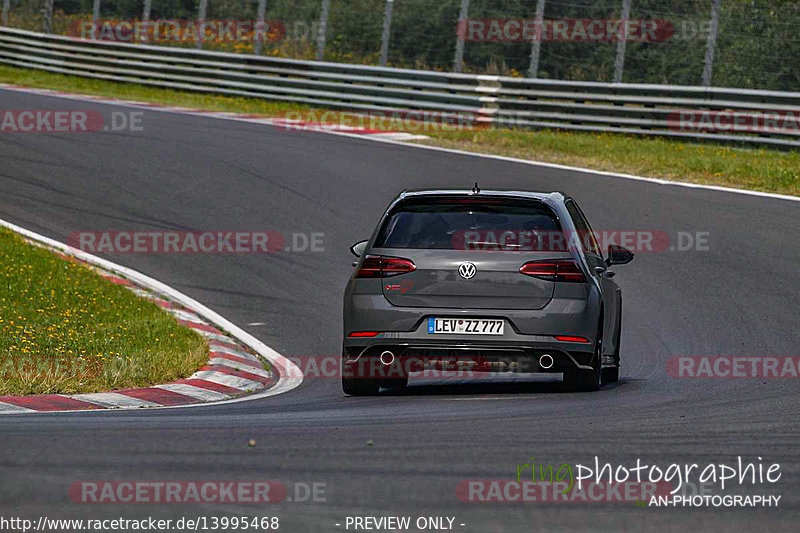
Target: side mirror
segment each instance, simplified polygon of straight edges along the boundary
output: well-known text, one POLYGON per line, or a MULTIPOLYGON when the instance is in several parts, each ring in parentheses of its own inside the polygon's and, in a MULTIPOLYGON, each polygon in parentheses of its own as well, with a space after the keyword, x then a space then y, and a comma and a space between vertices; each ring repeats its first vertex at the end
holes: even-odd
POLYGON ((608 248, 608 257, 606 261, 607 266, 626 264, 632 261, 634 257, 634 253, 624 247, 611 244, 608 248))
POLYGON ((366 249, 368 243, 367 239, 356 243, 350 247, 350 250, 353 255, 357 257, 361 257, 366 249))

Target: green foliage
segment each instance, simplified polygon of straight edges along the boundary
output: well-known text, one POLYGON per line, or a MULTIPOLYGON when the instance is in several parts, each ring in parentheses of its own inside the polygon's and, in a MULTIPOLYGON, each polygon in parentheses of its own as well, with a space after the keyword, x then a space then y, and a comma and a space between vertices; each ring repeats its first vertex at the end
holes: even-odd
MULTIPOLYGON (((800 23, 800 3, 796 0, 722 0, 712 83, 719 86, 795 91, 800 83, 800 38, 796 30, 800 23)), ((668 21, 676 31, 663 42, 627 42, 623 82, 697 85, 701 81, 711 10, 710 0, 632 0, 631 19, 654 19, 668 21)), ((395 0, 389 56, 391 66, 447 70, 452 68, 461 0, 395 0)), ((378 62, 385 0, 332 0, 325 52, 326 60, 373 64, 378 62)), ((585 81, 610 81, 613 77, 616 42, 543 42, 540 50, 539 77, 585 81)), ((263 53, 275 56, 314 59, 321 0, 267 0, 266 19, 284 22, 289 35, 285 41, 265 44, 263 53)), ((530 60, 531 43, 524 42, 467 42, 465 48, 465 72, 526 75, 530 60)), ((619 19, 622 0, 545 0, 545 19, 619 19)), ((536 0, 470 0, 470 18, 534 19, 536 0)), ((254 19, 257 0, 208 0, 208 19, 254 19)), ((198 0, 161 0, 153 2, 151 18, 196 19, 198 0)), ((12 26, 41 29, 40 1, 13 2, 12 26)), ((132 19, 141 17, 142 0, 102 0, 102 16, 111 19, 132 19)), ((93 0, 56 0, 56 16, 72 15, 90 16, 93 0)), ((252 43, 206 43, 207 48, 252 54, 252 43)), ((66 25, 54 23, 56 29, 66 25)))

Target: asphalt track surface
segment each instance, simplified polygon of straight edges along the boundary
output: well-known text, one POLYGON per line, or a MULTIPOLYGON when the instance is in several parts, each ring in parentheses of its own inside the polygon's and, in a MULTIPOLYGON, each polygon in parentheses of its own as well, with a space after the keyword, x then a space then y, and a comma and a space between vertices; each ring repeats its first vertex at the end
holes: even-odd
MULTIPOLYGON (((577 199, 597 229, 636 229, 709 233, 708 251, 639 253, 633 263, 616 268, 625 299, 621 383, 591 394, 564 393, 547 384, 411 387, 409 394, 364 398, 345 398, 336 379, 310 379, 290 393, 262 400, 215 407, 156 411, 8 416, 0 417, 0 516, 81 518, 215 516, 238 514, 281 517, 281 531, 337 531, 347 515, 453 516, 458 531, 615 530, 664 531, 797 530, 800 481, 797 379, 674 379, 664 370, 667 359, 677 355, 798 355, 800 276, 800 204, 790 201, 648 183, 333 136, 146 111, 143 132, 0 134, 0 217, 61 241, 80 230, 274 230, 286 234, 324 232, 324 252, 261 254, 109 254, 104 257, 153 276, 205 304, 287 356, 340 354, 342 292, 352 268, 348 245, 368 236, 390 198, 406 187, 464 187, 479 179, 482 187, 567 191, 577 199), (474 479, 512 480, 518 463, 591 464, 595 455, 613 464, 734 463, 737 457, 781 464, 782 478, 773 486, 746 487, 746 494, 782 494, 779 509, 637 508, 633 503, 465 503, 455 496, 459 481, 474 479), (268 505, 96 505, 72 503, 67 488, 78 480, 266 480, 285 483, 326 483, 325 501, 268 505)), ((0 91, 0 109, 97 109, 107 114, 107 106, 0 91)))

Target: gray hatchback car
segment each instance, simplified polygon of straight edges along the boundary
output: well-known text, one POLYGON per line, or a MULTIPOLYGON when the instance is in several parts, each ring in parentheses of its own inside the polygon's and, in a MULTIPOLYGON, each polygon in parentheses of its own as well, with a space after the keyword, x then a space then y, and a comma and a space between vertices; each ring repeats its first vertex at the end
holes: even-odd
POLYGON ((566 194, 492 190, 482 192, 477 185, 471 190, 423 190, 402 192, 389 206, 370 239, 356 243, 350 250, 359 258, 344 295, 344 334, 342 360, 342 388, 349 395, 375 395, 381 387, 405 387, 410 373, 424 371, 461 372, 503 371, 563 374, 564 383, 572 390, 591 391, 618 379, 622 305, 621 290, 613 280, 612 265, 631 262, 633 252, 612 244, 605 259, 596 237, 578 204, 566 194))

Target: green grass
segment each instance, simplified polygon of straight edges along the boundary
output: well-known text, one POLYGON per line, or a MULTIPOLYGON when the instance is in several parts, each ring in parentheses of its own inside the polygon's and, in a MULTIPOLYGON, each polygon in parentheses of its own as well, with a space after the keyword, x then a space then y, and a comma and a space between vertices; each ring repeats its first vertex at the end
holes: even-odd
POLYGON ((712 144, 686 143, 660 138, 643 138, 614 134, 575 133, 547 130, 534 131, 520 130, 483 130, 477 131, 442 132, 431 134, 432 140, 419 142, 443 147, 602 170, 641 175, 678 181, 707 184, 800 196, 800 152, 735 147, 712 144))
MULTIPOLYGON (((510 130, 504 129, 456 130, 437 127, 421 128, 412 123, 409 131, 428 135, 430 139, 418 142, 441 147, 633 174, 687 182, 709 184, 800 196, 800 152, 738 147, 705 143, 690 143, 658 138, 644 138, 626 135, 559 132, 551 130, 510 130)), ((312 119, 321 117, 323 111, 296 104, 256 99, 228 97, 163 89, 53 74, 40 71, 0 66, 0 82, 195 108, 275 116, 299 113, 312 119)), ((409 132, 403 123, 379 121, 365 125, 409 132)), ((341 122, 350 125, 359 125, 358 121, 348 118, 341 122)), ((328 119, 338 122, 337 113, 328 113, 328 119)))
POLYGON ((0 227, 0 395, 15 395, 95 392, 162 383, 190 375, 208 360, 208 346, 201 336, 182 326, 155 304, 104 278, 83 264, 67 260, 46 249, 29 244, 10 231, 0 227))

